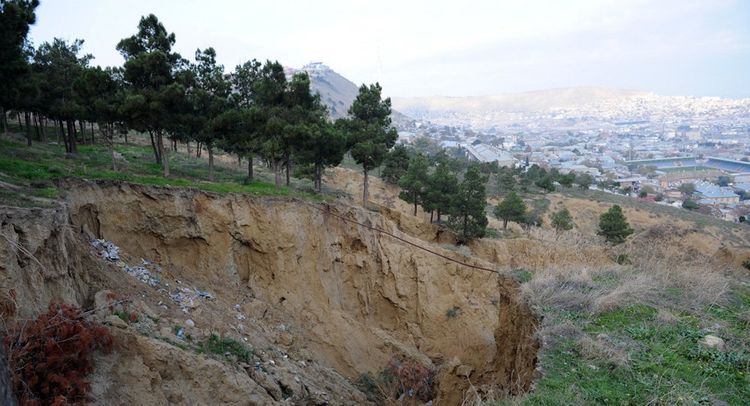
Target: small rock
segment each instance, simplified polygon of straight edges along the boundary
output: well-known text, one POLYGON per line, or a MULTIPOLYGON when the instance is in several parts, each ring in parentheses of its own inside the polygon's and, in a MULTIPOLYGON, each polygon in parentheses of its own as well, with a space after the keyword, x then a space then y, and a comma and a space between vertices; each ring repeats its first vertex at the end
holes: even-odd
POLYGON ((117 316, 115 315, 110 315, 105 318, 105 323, 118 328, 124 329, 128 327, 127 323, 117 316))
POLYGON ((184 324, 188 327, 195 327, 195 324, 193 320, 191 319, 187 319, 184 324))
POLYGON ((712 335, 705 335, 698 343, 708 348, 716 349, 723 352, 725 346, 725 342, 722 338, 712 335))
POLYGON ((466 377, 466 378, 470 377, 470 376, 473 371, 473 367, 463 364, 456 367, 455 371, 455 375, 459 376, 460 377, 466 377))
POLYGON ((164 338, 167 338, 171 336, 172 334, 172 330, 168 327, 164 326, 166 327, 161 327, 159 331, 159 335, 164 338))

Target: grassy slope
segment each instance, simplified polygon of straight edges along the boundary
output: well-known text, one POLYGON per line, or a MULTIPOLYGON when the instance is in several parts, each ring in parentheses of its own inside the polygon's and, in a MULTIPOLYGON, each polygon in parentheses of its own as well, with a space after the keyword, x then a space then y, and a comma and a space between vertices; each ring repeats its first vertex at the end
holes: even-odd
MULTIPOLYGON (((21 140, 2 138, 0 142, 0 180, 6 184, 0 190, 0 203, 27 206, 51 204, 43 199, 57 198, 61 193, 52 182, 53 178, 70 176, 88 179, 101 179, 124 180, 139 184, 196 188, 202 190, 221 193, 233 192, 261 195, 293 196, 311 199, 321 199, 308 192, 311 188, 306 181, 295 180, 293 187, 277 187, 266 181, 257 181, 243 185, 244 169, 234 165, 216 164, 215 182, 208 182, 208 168, 205 160, 182 152, 170 153, 171 178, 161 176, 161 167, 155 163, 151 147, 137 144, 117 145, 114 149, 125 158, 117 161, 118 171, 111 170, 111 158, 105 145, 78 145, 78 155, 66 157, 60 145, 36 143, 29 149, 21 140)), ((271 176, 261 170, 257 177, 265 180, 271 176)))

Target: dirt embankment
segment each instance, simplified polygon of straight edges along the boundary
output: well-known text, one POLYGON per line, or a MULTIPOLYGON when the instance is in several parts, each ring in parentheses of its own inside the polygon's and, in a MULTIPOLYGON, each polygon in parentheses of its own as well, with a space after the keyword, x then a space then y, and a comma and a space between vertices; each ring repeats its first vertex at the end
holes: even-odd
MULTIPOLYGON (((189 402, 271 403, 291 393, 306 395, 306 399, 340 404, 364 402, 364 395, 349 382, 363 373, 380 371, 393 355, 407 356, 437 368, 440 404, 458 404, 469 386, 496 392, 516 392, 530 388, 535 367, 538 345, 535 335, 537 321, 519 295, 517 283, 508 277, 474 271, 330 215, 325 210, 392 233, 423 246, 426 241, 401 232, 390 217, 345 205, 326 205, 271 198, 258 199, 234 195, 221 196, 192 191, 106 183, 72 182, 66 208, 35 213, 10 208, 3 213, 3 232, 18 244, 2 244, 2 286, 14 286, 25 315, 35 314, 52 299, 90 306, 98 289, 110 289, 124 295, 135 296, 156 315, 156 331, 187 317, 197 326, 190 331, 199 338, 214 332, 247 340, 267 368, 244 371, 127 329, 117 332, 127 345, 103 360, 94 391, 102 402, 130 400, 138 403, 189 402), (163 269, 162 282, 208 289, 215 298, 184 314, 168 301, 167 289, 147 286, 93 255, 87 240, 92 236, 114 241, 129 256, 157 261, 163 269), (153 393, 140 399, 138 391, 153 393), (207 383, 222 384, 217 390, 207 383)), ((433 250, 455 258, 456 253, 433 246, 433 250)), ((494 265, 473 259, 474 264, 494 265)))

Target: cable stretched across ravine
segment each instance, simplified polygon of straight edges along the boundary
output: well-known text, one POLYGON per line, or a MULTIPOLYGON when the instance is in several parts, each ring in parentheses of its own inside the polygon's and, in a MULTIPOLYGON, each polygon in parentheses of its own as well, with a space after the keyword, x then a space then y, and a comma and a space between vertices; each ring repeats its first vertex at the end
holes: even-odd
POLYGON ((385 230, 350 219, 335 213, 330 209, 330 205, 326 204, 324 208, 308 202, 302 201, 306 204, 318 210, 337 218, 346 222, 351 223, 388 236, 416 248, 427 252, 433 255, 466 267, 490 273, 501 274, 498 270, 492 269, 464 262, 439 253, 427 248, 409 241, 385 230))

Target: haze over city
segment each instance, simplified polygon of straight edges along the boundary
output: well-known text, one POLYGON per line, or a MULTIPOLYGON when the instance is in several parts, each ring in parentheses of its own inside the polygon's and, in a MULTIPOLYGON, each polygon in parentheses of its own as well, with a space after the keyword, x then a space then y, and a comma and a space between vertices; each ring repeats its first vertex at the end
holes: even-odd
POLYGON ((43 1, 37 11, 38 23, 31 28, 29 37, 35 45, 59 37, 69 40, 85 38, 84 51, 95 55, 94 65, 122 65, 122 58, 112 45, 133 32, 140 16, 154 12, 177 37, 176 50, 191 59, 196 48, 216 47, 219 62, 229 69, 251 58, 279 60, 287 66, 298 67, 313 61, 322 61, 357 84, 379 81, 388 96, 471 96, 575 86, 597 86, 648 91, 664 95, 712 96, 735 98, 750 97, 750 2, 737 0, 597 1, 479 1, 468 4, 452 1, 320 1, 299 3, 222 1, 208 3, 195 1, 147 1, 109 2, 79 0, 71 1, 43 1))

